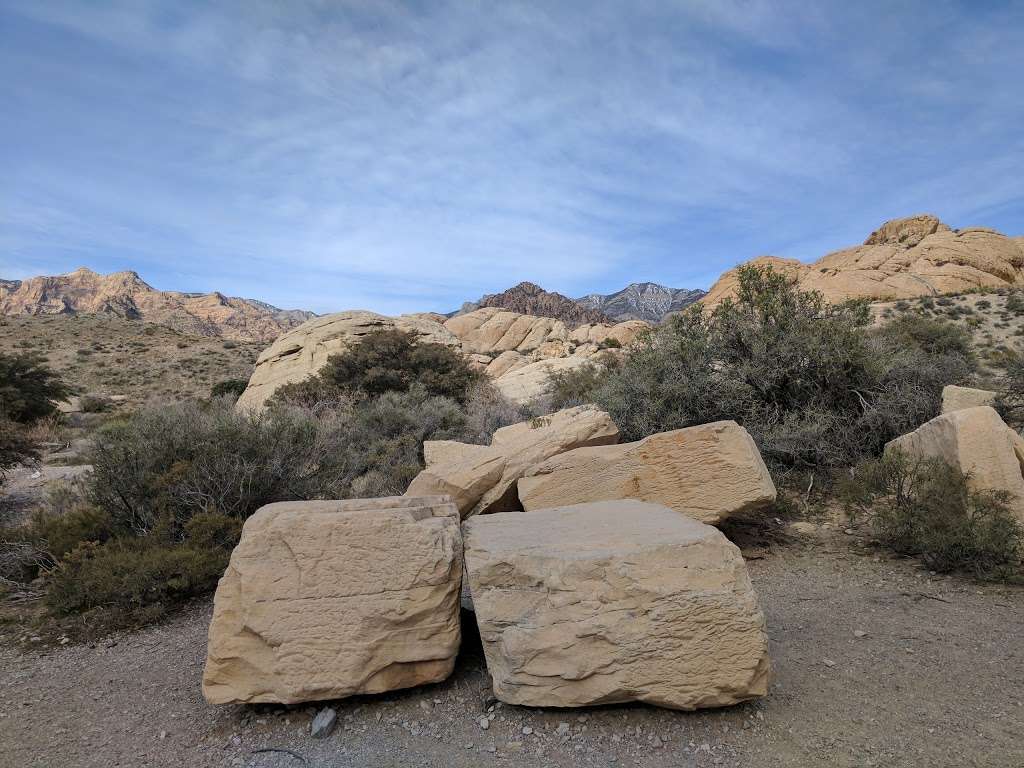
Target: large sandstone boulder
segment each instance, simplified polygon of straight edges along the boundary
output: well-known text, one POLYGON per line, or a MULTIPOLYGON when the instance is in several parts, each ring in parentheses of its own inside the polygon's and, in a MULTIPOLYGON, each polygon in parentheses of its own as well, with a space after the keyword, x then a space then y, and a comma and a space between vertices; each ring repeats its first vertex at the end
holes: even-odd
POLYGON ((371 312, 357 310, 326 315, 312 319, 280 337, 269 347, 260 354, 247 388, 237 402, 237 408, 249 410, 262 408, 276 389, 286 384, 302 381, 320 372, 330 356, 342 352, 372 331, 396 329, 414 333, 425 341, 460 348, 459 340, 438 323, 428 317, 413 315, 391 318, 371 312))
POLYGON ((945 414, 953 411, 980 406, 993 406, 997 399, 997 393, 993 391, 952 385, 947 385, 942 392, 942 400, 941 413, 945 414))
MULTIPOLYGON (((833 252, 810 264, 774 257, 761 257, 749 263, 769 266, 795 277, 801 289, 820 291, 827 300, 836 302, 851 298, 898 299, 987 288, 1024 285, 1024 249, 1019 238, 1008 237, 991 229, 979 228, 951 229, 934 216, 924 214, 886 222, 868 237, 863 245, 833 252)), ((701 302, 711 308, 735 293, 738 283, 736 270, 730 270, 721 276, 701 302)))
POLYGON ((399 689, 442 680, 451 673, 460 643, 459 601, 462 572, 462 544, 457 510, 447 498, 393 498, 365 500, 292 502, 266 505, 246 521, 242 535, 216 591, 202 691, 210 703, 303 702, 399 689))
POLYGON ((547 393, 551 375, 557 372, 566 372, 594 362, 589 357, 572 355, 567 357, 544 359, 511 369, 494 380, 494 385, 503 396, 516 403, 525 404, 540 398, 547 393))
POLYGON ((543 510, 527 514, 509 513, 476 517, 464 523, 466 565, 475 611, 496 698, 511 704, 540 707, 571 707, 638 701, 682 710, 729 705, 767 694, 770 671, 765 625, 740 552, 718 530, 663 507, 632 500, 618 500, 543 510))
POLYGON ((426 468, 412 482, 405 493, 412 496, 446 494, 455 500, 463 516, 485 512, 500 512, 520 509, 515 482, 531 467, 552 456, 580 447, 614 444, 618 439, 618 430, 608 414, 591 406, 580 406, 499 429, 494 433, 490 446, 469 445, 452 441, 427 441, 424 446, 426 468))
POLYGON ((1024 523, 1024 473, 1021 468, 1024 457, 1024 440, 1012 429, 1007 426, 991 406, 978 406, 945 413, 931 420, 912 432, 890 441, 884 448, 887 455, 897 450, 913 458, 938 458, 969 476, 969 483, 976 489, 1005 491, 1011 494, 1013 510, 1024 523))
POLYGON ((532 467, 518 481, 518 496, 526 511, 586 502, 630 498, 661 504, 705 523, 716 524, 732 514, 763 508, 775 502, 776 489, 758 450, 747 431, 732 421, 723 421, 653 435, 635 443, 582 448, 559 454, 532 467))

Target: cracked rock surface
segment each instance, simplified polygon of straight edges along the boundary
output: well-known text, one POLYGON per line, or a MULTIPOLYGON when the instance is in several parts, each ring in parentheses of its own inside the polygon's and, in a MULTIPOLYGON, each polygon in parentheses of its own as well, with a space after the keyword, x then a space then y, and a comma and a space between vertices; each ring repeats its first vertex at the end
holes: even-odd
POLYGON ((716 529, 661 506, 631 500, 590 503, 533 512, 478 516, 464 522, 467 572, 488 667, 497 698, 510 704, 544 707, 569 707, 639 701, 682 710, 726 706, 766 694, 771 672, 764 620, 739 550, 716 529))
POLYGON ((249 518, 216 592, 202 693, 212 703, 296 702, 333 699, 410 687, 443 680, 451 673, 460 644, 459 601, 462 572, 462 550, 458 511, 448 498, 395 497, 369 500, 289 502, 267 505, 249 518))

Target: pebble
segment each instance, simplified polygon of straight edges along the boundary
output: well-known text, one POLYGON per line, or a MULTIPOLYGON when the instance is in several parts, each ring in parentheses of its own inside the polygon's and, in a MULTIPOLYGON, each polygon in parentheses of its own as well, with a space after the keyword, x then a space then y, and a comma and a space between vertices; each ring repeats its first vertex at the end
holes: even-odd
POLYGON ((337 722, 337 712, 332 708, 328 707, 321 710, 316 716, 311 724, 311 737, 320 739, 328 737, 333 731, 337 722))
POLYGON ((822 663, 826 666, 831 668, 836 666, 836 662, 830 659, 824 658, 826 659, 822 659, 822 663))
POLYGON ((556 729, 556 735, 564 737, 568 735, 570 731, 570 726, 568 722, 562 722, 559 723, 556 729))
POLYGON ((859 629, 857 629, 853 631, 853 633, 854 637, 858 638, 862 638, 866 636, 867 632, 863 630, 859 629))
POLYGON ((534 732, 533 731, 532 727, 526 726, 524 726, 521 731, 523 735, 530 735, 534 732))
POLYGON ((490 720, 486 717, 481 717, 478 722, 479 726, 482 730, 487 730, 490 726, 490 720))

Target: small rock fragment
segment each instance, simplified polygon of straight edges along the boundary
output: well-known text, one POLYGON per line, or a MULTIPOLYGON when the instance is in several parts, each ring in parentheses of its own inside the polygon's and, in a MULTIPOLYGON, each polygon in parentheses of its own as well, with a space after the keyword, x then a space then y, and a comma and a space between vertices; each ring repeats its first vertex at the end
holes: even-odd
POLYGON ((337 713, 335 709, 327 707, 319 712, 311 723, 311 736, 318 739, 327 738, 333 731, 336 725, 337 719, 337 713))

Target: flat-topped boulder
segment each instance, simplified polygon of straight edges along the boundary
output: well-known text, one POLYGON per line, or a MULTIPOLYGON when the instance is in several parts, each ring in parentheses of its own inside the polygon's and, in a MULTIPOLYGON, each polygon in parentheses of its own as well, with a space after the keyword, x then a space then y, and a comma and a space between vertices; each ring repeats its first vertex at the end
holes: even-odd
POLYGON ((945 413, 929 421, 914 431, 890 441, 885 447, 886 455, 899 451, 912 458, 939 459, 967 475, 970 486, 980 490, 1006 491, 1011 497, 1011 506, 1018 518, 1024 523, 1024 473, 1021 468, 1024 457, 1024 441, 1017 432, 1006 425, 996 411, 991 406, 977 406, 945 413))
POLYGON ((722 421, 653 435, 637 442, 576 449, 556 455, 530 468, 518 481, 518 495, 525 511, 595 501, 632 498, 661 504, 705 523, 716 524, 731 515, 767 507, 775 501, 776 489, 759 452, 748 432, 733 421, 722 421))
POLYGON ((424 446, 426 468, 410 484, 406 495, 427 495, 448 494, 456 501, 463 516, 480 513, 510 511, 520 508, 515 483, 531 466, 560 453, 580 447, 614 444, 618 439, 618 429, 607 413, 592 406, 579 406, 499 429, 494 433, 490 446, 469 445, 451 441, 427 441, 424 446))
POLYGON ((953 411, 980 406, 993 406, 996 402, 998 396, 996 392, 988 390, 952 385, 948 385, 943 388, 942 397, 941 413, 945 414, 953 411))
POLYGON ((573 707, 637 701, 683 710, 730 705, 767 694, 770 666, 764 620, 739 550, 716 529, 662 506, 622 499, 529 512, 477 516, 464 523, 465 558, 471 593, 496 698, 511 704, 538 707, 573 707))
POLYGON ((460 643, 459 604, 462 571, 462 544, 457 508, 446 498, 396 497, 364 500, 289 502, 266 505, 249 518, 216 592, 202 692, 210 703, 303 702, 394 690, 443 680, 451 673, 460 643))

